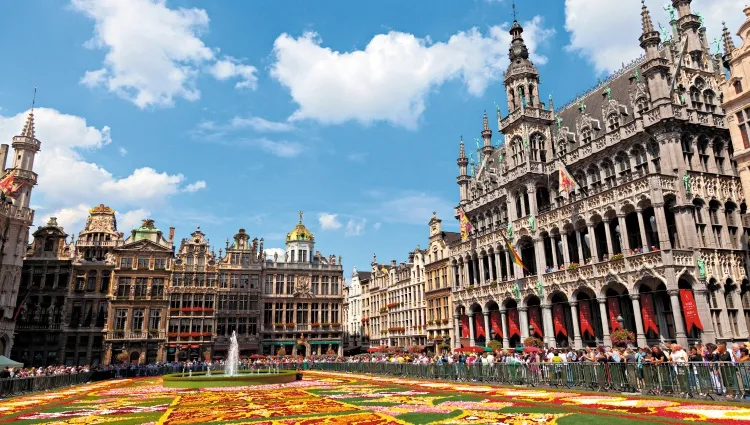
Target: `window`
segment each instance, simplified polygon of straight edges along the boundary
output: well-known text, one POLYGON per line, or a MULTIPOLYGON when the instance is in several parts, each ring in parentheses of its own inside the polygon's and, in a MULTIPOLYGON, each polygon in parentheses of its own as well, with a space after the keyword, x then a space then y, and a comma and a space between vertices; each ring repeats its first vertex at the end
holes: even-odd
POLYGON ((298 303, 297 306, 297 314, 296 323, 299 324, 307 324, 308 322, 308 303, 298 303))
POLYGON ((249 283, 249 275, 247 274, 242 274, 240 277, 240 289, 244 289, 248 287, 249 283))
POLYGON ((259 287, 259 275, 251 275, 250 278, 250 289, 258 289, 259 287))
POLYGON ((636 145, 631 152, 631 154, 635 161, 635 166, 636 172, 642 175, 647 173, 648 170, 647 155, 645 150, 642 146, 636 145))
POLYGON ((609 131, 613 131, 618 129, 620 126, 619 118, 617 114, 614 113, 609 115, 607 119, 608 123, 608 127, 609 131))
POLYGON ((715 98, 715 96, 714 92, 710 90, 706 90, 703 95, 704 97, 705 108, 706 112, 714 113, 716 109, 716 106, 714 102, 715 98))
POLYGON ((145 278, 136 278, 135 281, 135 297, 145 297, 147 292, 147 279, 145 278))
POLYGON ((264 294, 272 294, 273 292, 273 275, 267 275, 266 278, 265 285, 263 291, 264 294))
POLYGON ((117 291, 116 295, 119 297, 126 297, 130 295, 130 290, 131 278, 119 278, 118 283, 117 291))
POLYGON ((127 318, 127 310, 125 309, 116 309, 115 315, 114 328, 115 330, 120 331, 124 331, 127 318))
POLYGON ((54 244, 54 239, 50 237, 51 238, 46 238, 44 244, 44 251, 46 252, 50 252, 53 250, 54 244))
POLYGON ((283 294, 283 286, 284 276, 283 274, 280 274, 276 275, 276 294, 279 295, 283 294))
POLYGON ((96 286, 97 276, 96 272, 91 272, 92 274, 87 277, 87 281, 86 288, 87 291, 94 291, 96 290, 96 286))
POLYGON ((324 323, 329 323, 329 304, 327 303, 321 303, 321 322, 324 323))
POLYGON ((147 257, 139 257, 138 259, 138 263, 137 268, 145 270, 149 269, 150 259, 147 257))
POLYGON ((614 186, 615 182, 615 174, 614 167, 613 163, 609 160, 602 161, 602 169, 604 172, 605 182, 609 188, 610 187, 614 186))
POLYGON ((291 275, 287 275, 286 288, 286 295, 290 295, 294 294, 294 275, 289 274, 291 275))
POLYGON ((750 123, 750 108, 748 108, 743 111, 740 111, 736 113, 737 120, 740 131, 742 138, 743 144, 743 148, 746 149, 750 148, 750 139, 748 135, 748 126, 750 123))
POLYGON ((157 270, 162 270, 166 269, 166 259, 164 258, 156 258, 154 261, 154 269, 157 270))
POLYGON ((329 277, 327 276, 322 276, 321 279, 321 295, 328 295, 329 291, 329 277))
POLYGON ((311 281, 311 294, 314 295, 318 295, 319 291, 319 276, 312 276, 311 281))
POLYGON ((229 276, 227 273, 223 273, 219 275, 219 280, 220 288, 228 288, 228 284, 229 276))
POLYGON ((592 140, 592 132, 590 128, 586 127, 584 127, 581 131, 581 135, 582 143, 585 144, 590 143, 592 140))
POLYGON ((565 140, 561 140, 558 144, 558 154, 561 156, 563 156, 567 154, 567 143, 565 140))
POLYGON ((649 108, 647 99, 645 97, 641 97, 636 100, 636 108, 639 114, 643 114, 647 112, 649 108))
POLYGON ((258 332, 257 319, 256 317, 249 317, 248 320, 248 335, 253 336, 257 335, 258 332))
POLYGON ((319 323, 318 318, 319 320, 319 304, 317 303, 312 303, 311 306, 311 313, 310 317, 311 323, 319 323))
POLYGON ((160 310, 156 309, 152 309, 149 313, 149 322, 148 329, 157 331, 160 330, 161 312, 160 310))
POLYGON ((128 268, 132 268, 132 260, 134 260, 130 257, 122 257, 120 263, 120 268, 123 269, 128 268))
POLYGON ((239 288, 239 275, 237 274, 231 274, 230 277, 230 288, 235 289, 239 288))
POLYGON ((627 153, 620 151, 615 158, 617 165, 619 175, 624 176, 629 175, 631 171, 630 168, 630 160, 627 153))
POLYGON ((294 323, 294 312, 295 314, 294 307, 294 303, 286 303, 285 314, 285 323, 294 323))
POLYGON ((742 84, 740 80, 738 80, 733 83, 733 86, 735 90, 735 94, 740 94, 744 91, 743 90, 742 84))
POLYGON ((331 307, 331 322, 334 323, 338 323, 339 321, 339 304, 332 304, 331 307))

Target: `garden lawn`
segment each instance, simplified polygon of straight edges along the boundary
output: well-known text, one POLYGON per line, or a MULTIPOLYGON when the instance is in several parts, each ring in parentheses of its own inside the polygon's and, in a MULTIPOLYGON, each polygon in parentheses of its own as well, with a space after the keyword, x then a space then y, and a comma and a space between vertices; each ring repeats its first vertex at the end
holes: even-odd
POLYGON ((61 425, 66 424, 173 424, 320 425, 494 424, 627 425, 656 423, 669 424, 704 422, 716 424, 750 424, 750 406, 631 397, 608 394, 577 393, 565 390, 557 391, 523 387, 499 387, 446 382, 308 372, 304 380, 288 384, 273 384, 226 388, 170 388, 162 386, 161 378, 122 379, 77 386, 62 390, 0 400, 0 423, 61 425))

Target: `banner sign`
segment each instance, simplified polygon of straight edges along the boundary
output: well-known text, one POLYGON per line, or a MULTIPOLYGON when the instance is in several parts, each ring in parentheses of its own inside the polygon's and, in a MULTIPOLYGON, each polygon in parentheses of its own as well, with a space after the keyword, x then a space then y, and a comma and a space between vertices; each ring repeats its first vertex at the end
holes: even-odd
POLYGON ((529 324, 533 326, 534 330, 534 334, 540 337, 543 337, 543 327, 541 317, 541 308, 538 306, 533 306, 528 308, 529 320, 529 324))
POLYGON ((491 327, 493 335, 498 335, 501 337, 503 337, 500 311, 494 310, 496 311, 491 311, 490 315, 490 319, 491 327))
POLYGON ((581 332, 582 334, 587 332, 591 337, 595 337, 594 329, 592 324, 593 322, 590 307, 590 301, 586 300, 579 301, 579 317, 581 332))
POLYGON ((703 327, 699 316, 693 293, 691 290, 684 289, 680 289, 680 297, 686 323, 687 330, 690 331, 692 326, 693 326, 702 331, 703 327))
POLYGON ((521 335, 519 323, 519 314, 517 309, 510 309, 508 311, 509 333, 509 337, 512 338, 516 336, 520 337, 521 335))
POLYGON ((565 325, 564 310, 562 304, 554 304, 553 307, 553 317, 554 331, 555 335, 561 334, 565 337, 569 336, 565 325))
POLYGON ((643 329, 646 334, 650 331, 654 332, 657 336, 659 334, 658 327, 656 321, 656 317, 654 312, 653 299, 650 293, 645 293, 640 295, 641 311, 643 322, 643 329))
POLYGON ((620 324, 618 323, 617 318, 620 314, 620 308, 619 297, 608 297, 607 300, 609 315, 610 331, 616 330, 620 328, 620 324))
POLYGON ((469 317, 466 315, 462 315, 461 318, 461 337, 464 338, 469 338, 470 336, 469 323, 469 317))

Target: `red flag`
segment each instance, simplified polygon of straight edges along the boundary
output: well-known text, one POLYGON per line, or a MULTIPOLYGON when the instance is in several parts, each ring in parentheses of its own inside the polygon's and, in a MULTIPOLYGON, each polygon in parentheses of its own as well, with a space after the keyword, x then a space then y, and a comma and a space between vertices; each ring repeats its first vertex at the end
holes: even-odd
POLYGON ((686 289, 680 289, 680 297, 686 324, 687 331, 690 331, 692 326, 695 326, 698 330, 703 330, 703 326, 700 319, 695 301, 693 291, 686 289))
POLYGON ((594 329, 592 325, 593 320, 592 319, 590 302, 587 300, 583 300, 579 302, 579 317, 581 333, 583 334, 588 332, 591 337, 594 337, 595 335, 594 329))
POLYGON ((655 316, 653 304, 653 299, 651 294, 640 294, 641 312, 643 320, 643 324, 644 332, 647 333, 651 330, 656 334, 659 335, 658 327, 655 320, 655 316))
POLYGON ((463 315, 462 317, 461 315, 461 323, 462 327, 461 332, 461 337, 464 338, 469 338, 470 336, 469 323, 469 319, 467 315, 463 315))
POLYGON ((618 297, 608 297, 607 300, 609 314, 610 330, 612 331, 616 330, 620 328, 619 321, 618 323, 617 318, 620 314, 620 306, 618 297))
POLYGON ((555 304, 553 307, 553 315, 554 331, 555 335, 561 334, 566 337, 568 336, 567 330, 565 325, 564 310, 562 304, 555 304))
POLYGON ((577 190, 579 186, 575 180, 572 176, 568 171, 560 159, 558 168, 559 176, 558 191, 561 196, 567 199, 570 193, 571 192, 577 190))
POLYGON ((474 314, 474 318, 476 333, 475 338, 479 338, 480 336, 487 337, 484 325, 484 318, 482 314, 474 314))
POLYGON ((534 328, 534 334, 539 336, 540 338, 543 337, 543 327, 541 317, 541 308, 538 306, 533 306, 528 308, 529 318, 529 322, 534 328))
POLYGON ((468 240, 472 227, 471 223, 465 213, 464 209, 459 207, 459 216, 461 240, 464 241, 468 240))
POLYGON ((517 308, 508 310, 509 334, 510 339, 515 336, 521 337, 519 322, 519 314, 517 308))
POLYGON ((491 327, 493 335, 498 335, 501 337, 503 337, 500 311, 494 310, 496 311, 491 311, 490 318, 491 327))
POLYGON ((521 258, 512 245, 505 236, 501 233, 501 235, 503 238, 510 252, 514 262, 518 265, 524 269, 528 271, 528 269, 523 263, 521 258))

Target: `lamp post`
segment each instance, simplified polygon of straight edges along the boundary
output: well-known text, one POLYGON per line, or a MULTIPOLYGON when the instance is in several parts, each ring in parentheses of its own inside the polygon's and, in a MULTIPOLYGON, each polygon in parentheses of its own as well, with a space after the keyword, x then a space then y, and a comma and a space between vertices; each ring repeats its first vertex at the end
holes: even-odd
POLYGON ((621 329, 624 329, 624 318, 620 315, 618 315, 616 319, 621 329))

